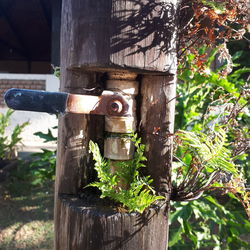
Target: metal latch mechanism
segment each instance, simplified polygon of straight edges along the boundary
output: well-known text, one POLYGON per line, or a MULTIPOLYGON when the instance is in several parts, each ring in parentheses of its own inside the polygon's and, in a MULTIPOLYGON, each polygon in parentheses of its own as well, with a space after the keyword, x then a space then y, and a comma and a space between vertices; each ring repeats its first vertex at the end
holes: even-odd
POLYGON ((134 150, 134 145, 131 139, 131 132, 135 131, 137 122, 136 115, 136 102, 135 97, 138 93, 138 82, 136 81, 137 73, 122 73, 108 73, 108 78, 106 85, 109 90, 104 90, 100 96, 90 95, 73 94, 62 92, 51 92, 22 89, 10 89, 5 94, 5 101, 8 107, 17 110, 24 110, 29 111, 44 112, 52 114, 58 114, 71 113, 84 114, 105 115, 105 127, 106 135, 104 139, 104 157, 110 159, 110 166, 112 172, 116 171, 116 161, 129 160, 133 158, 134 150))
POLYGON ((51 92, 41 91, 22 89, 14 89, 16 88, 7 90, 4 97, 7 106, 15 110, 24 110, 29 111, 44 112, 52 114, 65 113, 91 114, 113 116, 118 116, 127 117, 132 115, 132 108, 129 104, 129 98, 117 92, 104 90, 100 96, 85 95, 71 94, 63 92, 51 92))

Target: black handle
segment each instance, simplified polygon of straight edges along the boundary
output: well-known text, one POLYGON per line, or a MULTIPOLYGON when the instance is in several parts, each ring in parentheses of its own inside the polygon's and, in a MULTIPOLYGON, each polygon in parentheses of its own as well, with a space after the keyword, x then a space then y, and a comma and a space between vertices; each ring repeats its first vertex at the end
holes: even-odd
POLYGON ((4 98, 6 103, 9 108, 16 110, 24 110, 29 111, 44 112, 53 114, 64 113, 65 111, 68 95, 67 93, 59 92, 53 92, 39 91, 22 89, 18 89, 12 88, 14 89, 9 89, 5 94, 4 98))

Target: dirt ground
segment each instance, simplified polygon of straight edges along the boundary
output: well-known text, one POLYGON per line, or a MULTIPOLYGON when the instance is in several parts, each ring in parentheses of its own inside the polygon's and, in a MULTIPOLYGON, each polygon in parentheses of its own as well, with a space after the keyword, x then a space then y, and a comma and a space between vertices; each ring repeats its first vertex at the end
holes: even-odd
POLYGON ((20 249, 31 250, 35 249, 44 250, 49 250, 53 249, 53 184, 49 183, 43 186, 35 187, 24 181, 8 181, 4 183, 0 183, 0 250, 22 250, 20 249))

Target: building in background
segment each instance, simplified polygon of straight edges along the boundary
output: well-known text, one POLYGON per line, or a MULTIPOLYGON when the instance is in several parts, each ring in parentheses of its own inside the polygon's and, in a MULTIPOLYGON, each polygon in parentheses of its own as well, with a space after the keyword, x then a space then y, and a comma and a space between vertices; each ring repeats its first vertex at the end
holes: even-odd
MULTIPOLYGON (((60 66, 60 27, 61 5, 61 0, 0 0, 0 113, 6 112, 7 108, 3 100, 3 95, 8 88, 38 89, 36 90, 59 91, 59 79, 53 75, 53 66, 60 66)), ((42 140, 33 134, 38 131, 46 132, 51 128, 57 125, 57 120, 56 116, 43 113, 17 111, 12 115, 11 124, 7 133, 18 123, 29 121, 31 124, 27 127, 22 135, 24 144, 23 151, 35 151, 42 147, 48 146, 55 147, 55 145, 44 144, 42 140)), ((57 134, 56 129, 52 133, 57 134)))

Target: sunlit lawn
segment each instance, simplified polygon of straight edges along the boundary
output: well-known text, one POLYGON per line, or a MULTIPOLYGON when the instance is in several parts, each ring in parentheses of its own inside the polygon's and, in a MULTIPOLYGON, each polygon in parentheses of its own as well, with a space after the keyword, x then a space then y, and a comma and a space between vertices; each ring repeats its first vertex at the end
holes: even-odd
POLYGON ((23 249, 27 250, 32 249, 53 249, 53 188, 51 183, 43 186, 44 187, 32 187, 28 182, 15 180, 14 182, 0 183, 0 249, 6 250, 23 249))

